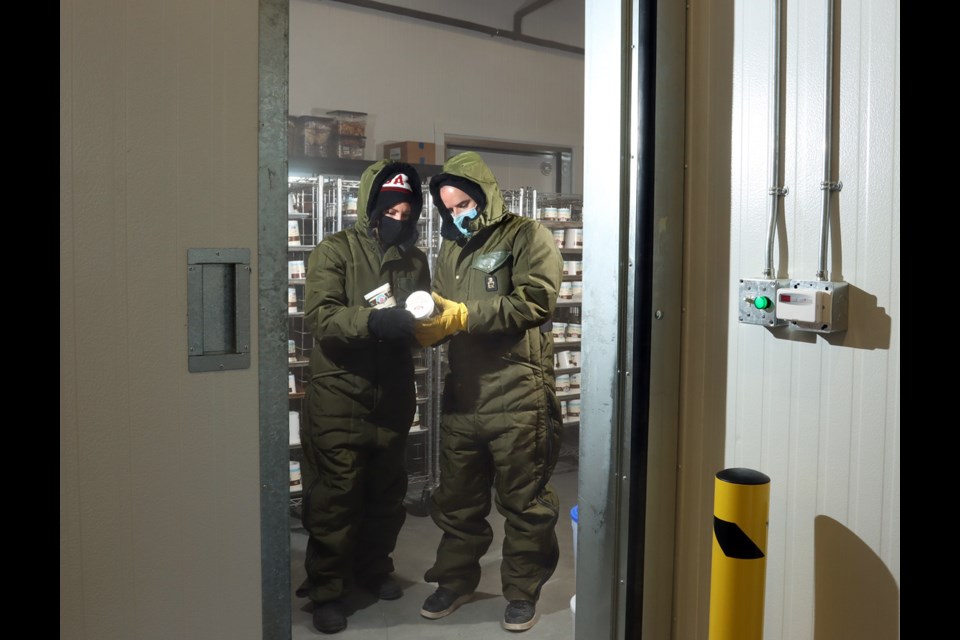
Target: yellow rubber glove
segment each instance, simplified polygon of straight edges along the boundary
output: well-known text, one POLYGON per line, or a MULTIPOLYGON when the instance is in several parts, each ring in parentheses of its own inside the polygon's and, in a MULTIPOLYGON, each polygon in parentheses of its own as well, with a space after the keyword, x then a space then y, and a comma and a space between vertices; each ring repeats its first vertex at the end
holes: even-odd
POLYGON ((437 311, 434 315, 417 323, 415 327, 415 334, 419 344, 424 347, 431 346, 449 336, 466 329, 468 313, 465 304, 445 299, 435 292, 432 295, 437 311))

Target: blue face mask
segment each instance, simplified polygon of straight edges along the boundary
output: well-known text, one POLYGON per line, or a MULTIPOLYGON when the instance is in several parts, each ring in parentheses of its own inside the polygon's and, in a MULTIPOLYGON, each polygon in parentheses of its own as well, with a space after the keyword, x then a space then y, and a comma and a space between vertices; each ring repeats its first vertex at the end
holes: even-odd
POLYGON ((453 222, 463 235, 469 236, 471 232, 466 227, 467 222, 477 217, 479 213, 476 208, 475 208, 461 214, 461 215, 453 217, 453 222))

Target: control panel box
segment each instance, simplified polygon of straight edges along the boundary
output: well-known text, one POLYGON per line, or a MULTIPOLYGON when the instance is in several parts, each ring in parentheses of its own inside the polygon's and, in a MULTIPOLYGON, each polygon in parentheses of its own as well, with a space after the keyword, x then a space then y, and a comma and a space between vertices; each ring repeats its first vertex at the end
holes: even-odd
POLYGON ((848 321, 848 309, 849 285, 845 282, 814 281, 791 281, 789 287, 779 289, 776 294, 775 311, 778 320, 785 322, 798 329, 822 333, 834 333, 847 330, 848 321))
POLYGON ((771 327, 783 326, 787 325, 787 320, 778 318, 776 311, 776 303, 778 290, 790 287, 790 281, 785 279, 746 278, 740 280, 738 314, 740 323, 760 325, 771 327))

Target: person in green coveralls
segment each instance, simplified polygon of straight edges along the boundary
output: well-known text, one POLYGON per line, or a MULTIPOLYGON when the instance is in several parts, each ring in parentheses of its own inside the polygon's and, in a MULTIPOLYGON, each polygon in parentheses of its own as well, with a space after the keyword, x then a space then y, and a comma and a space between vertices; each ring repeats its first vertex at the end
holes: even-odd
POLYGON ((309 534, 305 562, 307 578, 297 593, 314 601, 313 624, 322 633, 337 633, 348 626, 343 597, 357 584, 382 599, 397 599, 403 592, 393 576, 392 553, 406 514, 403 502, 408 484, 404 464, 407 435, 416 410, 413 352, 416 347, 413 316, 401 306, 411 292, 430 289, 428 258, 416 245, 423 198, 419 174, 412 165, 384 160, 371 165, 360 177, 356 226, 325 237, 311 253, 308 263, 304 310, 306 323, 315 339, 301 423, 303 498, 302 524, 309 534))
POLYGON ((542 588, 557 566, 559 551, 555 529, 559 514, 559 501, 549 482, 559 453, 562 419, 555 389, 553 339, 550 329, 562 276, 562 258, 551 232, 537 221, 508 212, 495 177, 477 153, 469 151, 450 158, 430 183, 431 194, 440 211, 442 243, 434 268, 433 295, 439 314, 417 324, 416 333, 421 345, 432 345, 448 340, 449 373, 444 383, 440 440, 440 483, 432 495, 431 516, 443 533, 434 564, 425 574, 425 581, 438 583, 438 589, 424 601, 420 615, 431 620, 447 616, 470 599, 481 578, 480 560, 492 543, 493 531, 486 519, 491 510, 491 486, 497 510, 506 518, 500 571, 503 594, 507 601, 501 626, 510 631, 526 631, 537 622, 536 604, 542 588))

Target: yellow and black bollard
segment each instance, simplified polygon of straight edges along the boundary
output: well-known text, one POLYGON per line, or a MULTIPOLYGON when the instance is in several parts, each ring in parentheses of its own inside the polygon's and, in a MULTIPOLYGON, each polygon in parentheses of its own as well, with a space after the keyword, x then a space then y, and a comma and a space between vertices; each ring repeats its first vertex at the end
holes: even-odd
POLYGON ((763 640, 763 623, 770 478, 761 472, 743 468, 724 469, 715 475, 714 517, 709 624, 709 640, 763 640))

